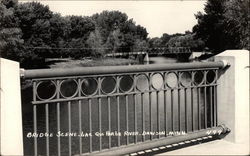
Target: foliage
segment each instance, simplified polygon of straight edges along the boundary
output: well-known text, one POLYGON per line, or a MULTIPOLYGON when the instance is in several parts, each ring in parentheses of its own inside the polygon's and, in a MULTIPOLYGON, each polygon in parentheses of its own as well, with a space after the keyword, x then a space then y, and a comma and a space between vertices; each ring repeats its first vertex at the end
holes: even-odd
POLYGON ((205 46, 209 48, 212 52, 217 53, 227 49, 232 49, 247 48, 247 44, 249 43, 249 11, 248 13, 249 7, 249 1, 241 0, 219 0, 221 1, 215 0, 208 0, 205 6, 205 13, 197 12, 196 17, 198 20, 198 24, 193 27, 193 32, 195 33, 195 37, 200 38, 205 42, 205 46))
POLYGON ((40 66, 44 63, 45 59, 45 57, 51 54, 52 52, 50 48, 51 41, 50 22, 50 18, 52 18, 53 13, 49 10, 48 6, 44 6, 41 4, 36 2, 32 2, 30 3, 18 3, 18 5, 14 8, 15 10, 15 16, 18 20, 19 27, 22 31, 22 38, 24 41, 24 43, 22 47, 24 55, 22 56, 23 61, 21 61, 21 66, 27 68, 36 68, 40 66), (40 48, 40 47, 45 47, 41 49, 40 48), (34 48, 34 47, 38 47, 39 48, 34 48))
POLYGON ((133 47, 133 51, 137 52, 141 52, 146 51, 149 47, 149 45, 147 41, 138 39, 135 41, 135 45, 133 47))
POLYGON ((19 51, 19 50, 23 43, 23 40, 21 39, 22 33, 21 29, 18 26, 18 20, 15 18, 14 13, 14 9, 11 7, 13 7, 17 4, 13 2, 15 1, 10 1, 13 3, 7 3, 7 1, 2 1, 0 4, 0 56, 3 57, 8 58, 19 61, 18 58, 22 55, 19 51))
POLYGON ((190 33, 189 33, 182 35, 173 37, 169 40, 167 44, 169 48, 170 47, 187 47, 191 48, 192 51, 202 51, 204 48, 204 42, 200 39, 196 39, 194 38, 194 34, 190 33))
POLYGON ((105 46, 107 49, 106 53, 107 51, 107 53, 111 52, 113 53, 118 52, 121 45, 122 45, 123 37, 119 29, 117 30, 113 30, 115 31, 110 32, 109 36, 108 36, 106 41, 105 46))
POLYGON ((250 28, 250 11, 249 13, 250 5, 250 1, 248 0, 234 0, 232 1, 228 1, 225 3, 226 7, 225 13, 224 16, 226 20, 226 32, 232 39, 236 40, 236 47, 240 48, 244 48, 250 50, 250 38, 250 32, 249 34, 250 28))
POLYGON ((68 16, 64 17, 57 13, 53 13, 48 6, 45 6, 38 2, 17 3, 17 0, 2 0, 0 4, 0 34, 1 32, 0 43, 1 56, 7 58, 16 60, 20 62, 22 67, 29 68, 38 68, 34 66, 40 62, 39 66, 44 63, 46 58, 61 57, 70 57, 78 59, 86 56, 101 57, 107 52, 128 51, 133 50, 134 45, 145 43, 147 38, 147 32, 145 28, 139 25, 136 25, 132 19, 128 19, 127 15, 118 11, 104 11, 99 14, 95 14, 91 17, 83 16, 68 16))
POLYGON ((87 40, 88 36, 89 36, 90 32, 95 30, 95 26, 93 21, 92 19, 88 17, 76 16, 72 16, 69 18, 70 26, 70 31, 69 38, 81 38, 85 40, 87 40))
POLYGON ((96 31, 91 32, 88 39, 87 40, 88 47, 92 50, 91 51, 92 56, 94 56, 96 58, 103 57, 104 53, 104 49, 102 38, 100 34, 100 31, 98 30, 94 30, 96 31))
POLYGON ((171 38, 172 36, 173 38, 173 36, 166 33, 164 33, 161 38, 161 44, 163 45, 167 45, 167 44, 171 38))
POLYGON ((139 25, 136 25, 134 21, 132 19, 128 19, 128 16, 124 13, 122 13, 118 11, 103 11, 102 13, 93 15, 92 19, 93 18, 96 24, 96 26, 100 32, 104 44, 104 46, 109 49, 105 51, 107 52, 110 51, 114 53, 115 52, 125 52, 132 51, 137 41, 138 40, 142 41, 146 41, 148 33, 147 32, 145 28, 139 25))
POLYGON ((158 37, 153 37, 155 38, 151 38, 149 41, 149 47, 151 48, 155 47, 159 47, 163 45, 162 43, 162 39, 158 37))
POLYGON ((164 33, 161 37, 161 38, 156 37, 149 40, 149 47, 151 48, 164 47, 162 48, 179 47, 184 47, 191 48, 191 50, 197 51, 202 51, 204 48, 204 43, 201 39, 197 39, 195 38, 193 33, 189 31, 186 31, 185 34, 178 33, 170 35, 171 34, 164 33))
POLYGON ((103 42, 106 42, 108 38, 109 35, 110 37, 110 33, 111 33, 118 28, 121 28, 128 19, 127 15, 118 11, 103 11, 102 13, 98 14, 98 13, 93 15, 92 17, 95 22, 96 26, 102 32, 100 32, 103 39, 103 42))
POLYGON ((199 23, 193 27, 193 32, 185 32, 185 34, 169 34, 165 33, 160 37, 152 38, 148 38, 147 29, 140 25, 137 25, 133 19, 129 19, 126 14, 119 11, 105 11, 89 16, 68 16, 64 17, 57 13, 53 13, 48 7, 38 2, 34 2, 18 3, 17 0, 2 0, 0 3, 0 47, 1 57, 15 60, 21 62, 21 67, 30 68, 34 68, 41 67, 46 58, 61 57, 70 57, 78 59, 85 57, 103 57, 105 53, 116 52, 144 51, 148 48, 161 47, 174 47, 179 46, 186 47, 190 47, 194 50, 203 50, 205 46, 214 52, 219 52, 229 48, 249 48, 249 1, 239 0, 208 0, 205 7, 205 13, 200 12, 195 15, 199 23))

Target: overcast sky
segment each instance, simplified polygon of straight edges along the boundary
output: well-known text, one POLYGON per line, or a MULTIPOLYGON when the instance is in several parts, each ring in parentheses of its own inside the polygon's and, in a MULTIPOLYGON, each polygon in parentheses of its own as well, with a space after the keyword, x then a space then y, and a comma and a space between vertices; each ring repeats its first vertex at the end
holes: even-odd
MULTIPOLYGON (((205 0, 182 0, 149 1, 78 1, 71 1, 67 0, 61 1, 55 0, 48 1, 50 0, 36 0, 43 4, 48 5, 53 12, 61 13, 59 14, 64 15, 75 15, 90 16, 96 13, 100 13, 104 10, 118 10, 127 14, 129 18, 133 18, 136 23, 141 25, 145 27, 149 33, 149 37, 160 37, 164 33, 172 34, 177 33, 183 33, 187 30, 192 30, 192 28, 197 22, 194 15, 199 11, 203 12, 205 0)), ((19 0, 22 2, 27 2, 23 0, 19 0)))

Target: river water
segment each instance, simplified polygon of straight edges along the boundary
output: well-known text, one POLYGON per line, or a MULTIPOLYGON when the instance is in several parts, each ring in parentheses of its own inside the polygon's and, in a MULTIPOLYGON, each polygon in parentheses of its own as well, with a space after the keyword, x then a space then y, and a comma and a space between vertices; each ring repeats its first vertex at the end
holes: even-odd
MULTIPOLYGON (((178 110, 180 110, 181 118, 180 119, 181 125, 180 130, 185 131, 185 104, 184 91, 182 90, 178 93, 176 89, 173 92, 173 109, 170 104, 171 98, 171 91, 166 91, 165 96, 163 91, 158 92, 159 106, 159 117, 160 131, 165 131, 164 123, 167 122, 167 131, 179 131, 179 126, 178 110), (164 113, 164 97, 167 102, 166 114, 167 119, 165 122, 164 113), (178 107, 178 98, 177 93, 179 96, 180 109, 178 107), (172 109, 174 115, 172 120, 171 115, 172 109)), ((142 133, 142 103, 144 108, 144 117, 145 131, 150 132, 150 113, 149 94, 146 92, 143 96, 140 94, 136 96, 136 106, 135 104, 133 95, 128 95, 128 132, 135 132, 142 133), (134 120, 136 114, 137 128, 135 131, 135 124, 134 120)), ((96 152, 99 148, 99 141, 100 137, 95 134, 99 132, 98 109, 98 102, 97 98, 93 98, 91 106, 92 132, 89 132, 89 106, 87 100, 81 100, 82 124, 81 122, 83 134, 92 133, 92 150, 96 152)), ((26 155, 33 155, 34 150, 33 146, 33 138, 28 136, 33 130, 33 123, 32 106, 30 102, 32 94, 31 88, 22 91, 23 103, 24 149, 26 155)), ((50 155, 57 155, 57 142, 58 136, 56 115, 56 104, 52 102, 49 106, 49 130, 53 136, 49 138, 50 148, 50 155)), ((120 136, 121 145, 125 145, 128 137, 123 135, 126 130, 126 101, 125 96, 119 96, 120 100, 120 106, 119 110, 120 116, 120 131, 122 135, 120 136)), ((79 113, 78 101, 73 101, 70 107, 71 111, 71 132, 79 134, 79 113)), ((69 108, 67 102, 62 102, 60 105, 60 124, 61 132, 64 133, 69 132, 68 127, 68 110, 69 108)), ((101 128, 104 133, 109 130, 108 123, 108 102, 107 98, 101 98, 101 108, 102 112, 101 121, 101 128)), ((111 97, 110 100, 111 124, 110 128, 111 132, 117 132, 117 101, 116 97, 111 97)), ((151 95, 152 132, 157 132, 157 95, 154 91, 151 95)), ((46 132, 45 115, 45 109, 44 105, 38 105, 37 108, 38 133, 42 133, 46 132)), ((151 64, 173 63, 177 62, 176 59, 163 57, 153 57, 149 59, 151 64)), ((61 136, 61 155, 68 155, 69 151, 69 138, 65 136, 61 136)), ((195 129, 198 129, 197 118, 198 111, 197 110, 197 91, 193 90, 193 111, 195 123, 194 124, 195 129)), ((191 123, 191 90, 187 89, 186 93, 187 115, 188 115, 187 122, 191 123)), ((45 155, 46 151, 46 137, 40 137, 38 140, 38 155, 45 155)), ((79 154, 79 136, 71 137, 72 155, 79 154)), ((90 150, 89 142, 90 136, 82 137, 82 152, 84 153, 90 150)), ((102 137, 102 149, 106 149, 109 145, 108 143, 109 137, 104 134, 102 137)), ((118 144, 118 136, 111 136, 111 146, 115 148, 118 144)), ((162 78, 156 78, 152 80, 155 84, 160 83, 158 84, 164 83, 162 78)), ((142 79, 140 84, 142 88, 146 87, 146 81, 142 79)), ((128 136, 129 143, 133 143, 135 136, 128 136)), ((204 103, 201 99, 200 105, 201 115, 202 113, 204 103)), ((138 142, 142 141, 143 137, 142 135, 137 135, 138 142)), ((132 85, 125 81, 123 85, 125 86, 132 85)), ((190 123, 187 128, 190 131, 192 127, 190 123)), ((109 91, 110 84, 105 87, 109 91)), ((145 136, 146 140, 150 139, 150 136, 145 136)), ((153 135, 152 138, 157 138, 157 135, 153 135)), ((202 127, 205 127, 202 122, 202 127)))

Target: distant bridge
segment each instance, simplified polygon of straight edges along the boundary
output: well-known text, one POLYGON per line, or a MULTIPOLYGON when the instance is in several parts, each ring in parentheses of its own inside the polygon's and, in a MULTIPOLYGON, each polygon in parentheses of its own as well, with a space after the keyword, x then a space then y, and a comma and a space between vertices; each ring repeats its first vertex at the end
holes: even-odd
POLYGON ((169 48, 163 47, 159 47, 155 48, 151 48, 146 51, 150 54, 149 55, 153 54, 154 56, 155 54, 158 55, 173 54, 179 54, 188 53, 192 53, 191 49, 189 48, 191 47, 167 47, 169 48))
POLYGON ((143 62, 144 61, 148 62, 149 60, 149 56, 153 56, 170 55, 177 55, 178 58, 180 54, 183 58, 184 56, 181 54, 190 54, 189 56, 193 53, 189 47, 167 47, 169 48, 163 47, 159 47, 157 48, 150 48, 144 51, 134 52, 124 52, 112 53, 108 53, 103 56, 108 57, 134 57, 134 58, 139 60, 139 62, 143 62))
POLYGON ((108 53, 104 56, 108 57, 112 57, 125 56, 142 55, 147 55, 145 54, 152 55, 160 55, 175 54, 192 53, 191 49, 188 47, 171 47, 165 48, 167 47, 159 47, 155 48, 151 48, 144 50, 146 51, 134 52, 124 52, 112 53, 108 53))
POLYGON ((127 58, 131 57, 137 60, 141 63, 145 62, 149 62, 149 56, 159 56, 166 55, 164 56, 172 55, 172 57, 176 57, 178 61, 179 60, 181 61, 190 60, 195 60, 199 58, 200 56, 205 55, 210 55, 213 53, 209 52, 203 52, 205 51, 199 52, 194 52, 188 47, 168 47, 170 48, 162 47, 158 48, 151 48, 144 51, 136 52, 126 52, 112 53, 108 53, 103 56, 108 57, 120 57, 127 58))
POLYGON ((143 63, 145 60, 145 62, 149 62, 149 53, 147 52, 143 52, 144 51, 140 52, 125 52, 113 53, 109 53, 103 56, 108 57, 124 57, 126 58, 133 57, 141 63, 143 63))
POLYGON ((148 53, 149 52, 145 52, 141 51, 143 52, 126 52, 112 53, 108 53, 103 56, 109 57, 113 57, 126 56, 130 56, 143 55, 147 55, 148 53))

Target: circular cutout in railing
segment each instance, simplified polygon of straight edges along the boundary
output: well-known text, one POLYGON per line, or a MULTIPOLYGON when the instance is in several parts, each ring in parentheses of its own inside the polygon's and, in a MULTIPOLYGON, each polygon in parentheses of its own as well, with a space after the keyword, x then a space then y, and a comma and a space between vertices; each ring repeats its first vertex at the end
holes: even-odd
POLYGON ((133 78, 132 77, 128 75, 125 75, 121 77, 119 87, 120 85, 120 89, 123 93, 126 92, 130 91, 133 87, 133 78))
POLYGON ((96 92, 98 87, 98 83, 97 83, 96 79, 92 78, 84 78, 81 83, 81 89, 83 94, 87 96, 92 95, 96 92))
POLYGON ((47 81, 42 81, 38 83, 37 88, 37 95, 38 99, 42 100, 46 100, 51 99, 56 95, 56 86, 54 82, 49 80, 47 81))
POLYGON ((186 87, 191 86, 192 78, 192 76, 190 72, 181 72, 180 75, 180 81, 183 87, 186 87))
POLYGON ((161 74, 157 73, 153 75, 151 80, 152 82, 152 87, 157 90, 158 89, 162 88, 164 81, 163 83, 163 78, 161 74))
POLYGON ((103 79, 101 83, 101 89, 103 93, 108 94, 112 93, 115 89, 116 87, 116 80, 112 77, 111 76, 103 78, 103 79))
POLYGON ((216 76, 215 71, 211 70, 209 70, 206 75, 206 80, 208 84, 210 84, 214 82, 216 78, 216 76))
POLYGON ((178 78, 176 74, 177 73, 171 72, 167 73, 165 76, 165 81, 167 82, 165 82, 168 87, 172 88, 177 87, 178 82, 178 78))
POLYGON ((204 75, 203 71, 196 71, 194 75, 194 84, 197 85, 201 85, 204 79, 204 75))
POLYGON ((78 83, 73 79, 69 79, 65 80, 62 80, 60 87, 60 92, 62 97, 63 96, 64 98, 68 98, 74 96, 76 93, 77 95, 78 87, 78 83))
POLYGON ((147 76, 143 74, 139 75, 137 75, 136 80, 136 87, 138 90, 143 92, 144 91, 148 89, 149 87, 149 80, 147 76))

